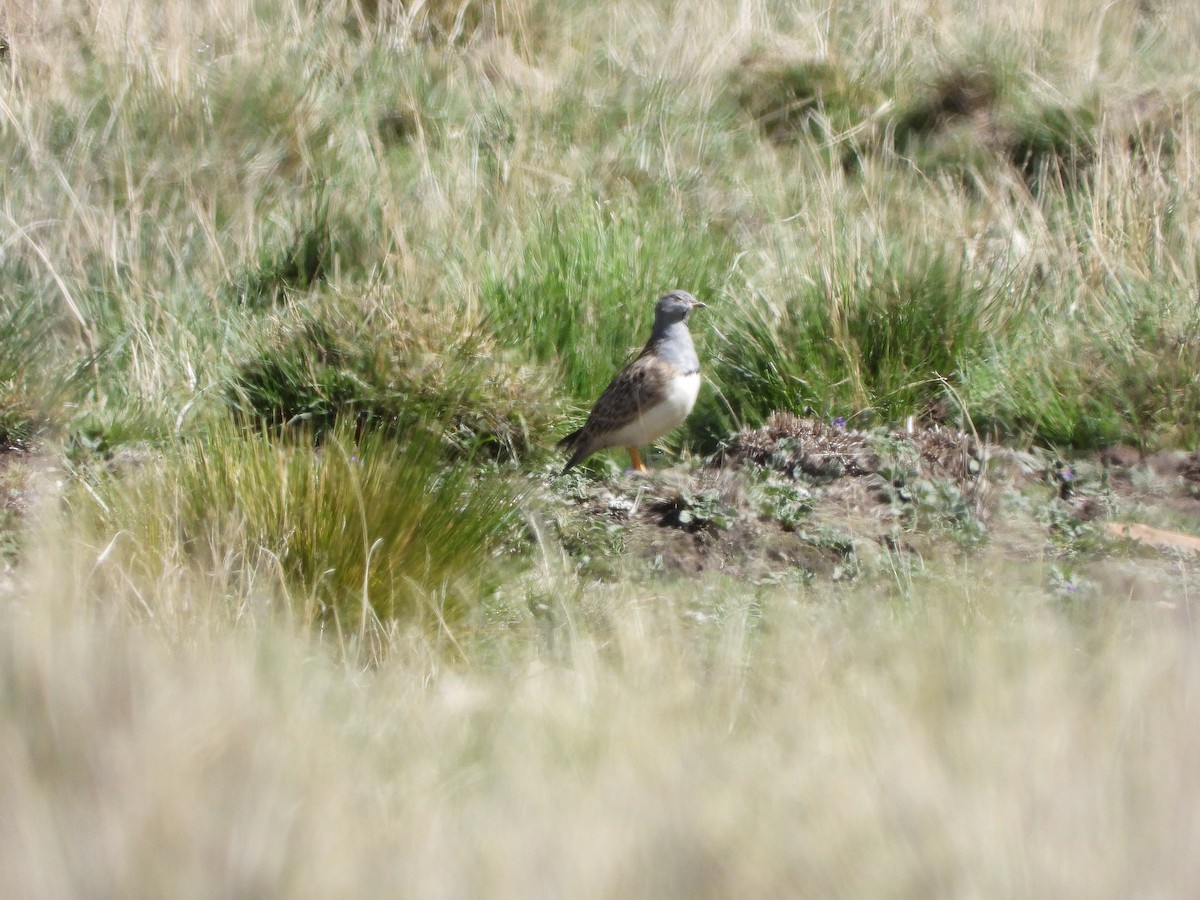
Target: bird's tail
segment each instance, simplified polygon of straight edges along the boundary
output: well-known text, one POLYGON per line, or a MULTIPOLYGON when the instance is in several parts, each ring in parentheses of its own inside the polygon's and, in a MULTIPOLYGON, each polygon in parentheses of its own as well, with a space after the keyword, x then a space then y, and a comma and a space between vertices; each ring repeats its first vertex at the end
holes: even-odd
POLYGON ((580 428, 561 439, 557 445, 560 449, 564 449, 573 452, 560 474, 565 474, 578 464, 589 455, 588 448, 581 441, 584 429, 580 428))

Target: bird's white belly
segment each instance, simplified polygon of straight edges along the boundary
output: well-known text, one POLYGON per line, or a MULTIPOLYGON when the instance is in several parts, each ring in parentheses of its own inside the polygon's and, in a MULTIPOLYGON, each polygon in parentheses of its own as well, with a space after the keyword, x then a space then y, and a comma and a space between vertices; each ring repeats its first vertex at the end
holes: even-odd
POLYGON ((660 403, 642 410, 632 421, 609 434, 606 441, 607 446, 637 447, 651 443, 678 426, 684 421, 695 405, 702 377, 698 372, 670 380, 664 398, 660 403))

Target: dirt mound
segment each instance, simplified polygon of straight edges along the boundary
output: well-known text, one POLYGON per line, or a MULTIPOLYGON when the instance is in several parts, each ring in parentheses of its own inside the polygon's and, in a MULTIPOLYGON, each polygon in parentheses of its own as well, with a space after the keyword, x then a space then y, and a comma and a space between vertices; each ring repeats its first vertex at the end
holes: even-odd
POLYGON ((1047 578, 1073 598, 1109 589, 1116 563, 1138 570, 1134 595, 1153 599, 1173 595, 1181 567, 1200 573, 1200 554, 1192 554, 1189 534, 1200 534, 1200 453, 1169 452, 1148 457, 1131 448, 1112 448, 1092 457, 1064 460, 1051 451, 986 445, 973 436, 941 425, 909 431, 863 430, 782 412, 773 414, 764 426, 739 433, 703 464, 596 482, 581 477, 575 484, 573 531, 576 551, 596 575, 619 574, 616 565, 642 565, 652 574, 695 576, 716 572, 750 582, 772 582, 790 578, 836 580, 983 549, 1045 568, 1047 578))
POLYGON ((764 427, 739 434, 713 458, 713 464, 724 468, 750 462, 792 477, 838 478, 844 475, 859 476, 875 473, 879 470, 881 459, 867 435, 814 419, 800 417, 785 412, 772 414, 764 427))
MULTIPOLYGON (((983 463, 983 452, 974 438, 939 426, 913 433, 867 432, 778 412, 761 428, 740 433, 702 466, 690 471, 662 470, 647 476, 627 476, 604 484, 580 482, 577 509, 594 525, 590 539, 649 563, 652 570, 693 575, 716 570, 746 580, 825 576, 836 580, 856 574, 864 560, 893 549, 920 551, 919 531, 954 529, 965 543, 977 542, 984 534, 982 496, 977 484, 983 463)), ((588 549, 588 561, 594 560, 594 546, 588 549)))
POLYGON ((567 545, 582 550, 592 573, 607 576, 606 559, 637 560, 651 571, 669 575, 696 576, 711 572, 756 582, 791 577, 807 578, 817 575, 838 579, 854 572, 854 537, 810 519, 814 497, 808 488, 736 470, 703 467, 693 470, 660 470, 647 475, 629 474, 605 483, 587 483, 576 496, 579 518, 559 525, 569 530, 567 545))
POLYGON ((921 478, 950 478, 962 483, 974 479, 981 472, 984 454, 974 436, 939 425, 913 432, 866 432, 847 429, 841 422, 830 423, 785 412, 776 412, 761 429, 741 432, 713 458, 713 465, 728 467, 750 462, 793 478, 804 477, 836 479, 845 476, 885 475, 894 478, 898 475, 921 478))

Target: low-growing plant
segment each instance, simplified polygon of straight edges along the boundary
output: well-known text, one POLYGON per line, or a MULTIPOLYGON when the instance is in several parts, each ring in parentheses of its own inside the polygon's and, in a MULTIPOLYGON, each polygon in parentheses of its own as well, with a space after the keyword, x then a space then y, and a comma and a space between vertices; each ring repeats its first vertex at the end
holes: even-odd
POLYGON ((1006 331, 1008 320, 995 301, 1001 286, 980 281, 960 263, 943 255, 915 254, 909 257, 895 253, 871 257, 836 273, 822 273, 786 297, 756 297, 732 312, 723 326, 730 339, 716 347, 715 376, 725 403, 746 425, 760 424, 772 410, 811 411, 826 418, 848 410, 860 425, 898 422, 945 396, 947 385, 958 385, 965 365, 1006 331))
POLYGON ((880 95, 859 77, 853 76, 835 62, 827 59, 794 59, 780 53, 760 48, 744 56, 730 75, 732 96, 737 106, 747 114, 770 140, 776 143, 787 143, 806 138, 822 141, 834 138, 860 124, 880 101, 880 95))
POLYGON ((691 532, 723 530, 729 528, 738 517, 738 511, 723 501, 719 491, 712 488, 694 492, 686 488, 654 502, 654 508, 661 516, 662 524, 691 532))
POLYGON ((1069 507, 1056 500, 1042 506, 1041 517, 1047 528, 1051 545, 1064 557, 1093 557, 1108 551, 1115 542, 1093 523, 1082 520, 1069 507))
POLYGON ((795 531, 800 528, 809 516, 816 504, 815 499, 809 490, 792 482, 768 477, 753 490, 757 500, 757 506, 761 515, 777 521, 787 530, 795 531))
POLYGON ((375 432, 403 436, 418 428, 437 434, 454 454, 481 453, 503 459, 526 454, 534 449, 536 437, 546 428, 552 409, 539 371, 516 363, 477 328, 430 314, 424 327, 394 317, 382 307, 364 313, 354 306, 328 310, 323 316, 292 309, 274 321, 257 352, 237 368, 225 396, 235 416, 274 432, 297 431, 320 439, 338 426, 360 433, 375 432))
POLYGON ((514 496, 507 484, 464 463, 447 464, 436 439, 416 432, 402 443, 373 433, 357 439, 345 429, 329 434, 320 448, 228 428, 186 442, 124 477, 80 473, 92 482, 90 491, 75 493, 72 500, 102 546, 111 542, 119 563, 138 575, 154 579, 156 567, 186 562, 246 580, 279 576, 283 592, 313 624, 332 621, 343 627, 359 627, 365 619, 427 621, 461 617, 497 575, 495 555, 518 524, 514 496))
POLYGON ((625 522, 614 519, 604 519, 569 507, 558 512, 554 521, 554 534, 563 551, 571 558, 578 574, 589 579, 616 580, 623 572, 619 564, 627 542, 628 530, 625 522))
POLYGON ((988 537, 987 528, 977 515, 972 498, 956 483, 948 479, 914 479, 892 489, 893 505, 906 527, 920 531, 934 531, 948 534, 962 549, 974 549, 985 543, 988 537))
POLYGON ((859 561, 855 552, 853 539, 834 527, 824 524, 813 526, 807 526, 795 530, 796 536, 814 547, 831 551, 840 559, 829 574, 832 581, 839 581, 854 578, 859 572, 859 561))

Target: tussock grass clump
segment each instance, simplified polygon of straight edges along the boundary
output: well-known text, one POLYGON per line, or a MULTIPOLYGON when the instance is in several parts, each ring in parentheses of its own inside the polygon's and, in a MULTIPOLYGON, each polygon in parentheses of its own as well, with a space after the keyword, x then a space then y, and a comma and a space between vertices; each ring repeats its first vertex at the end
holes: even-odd
POLYGON ((418 433, 401 443, 375 434, 352 441, 345 431, 329 434, 320 449, 227 428, 171 450, 122 477, 104 477, 73 502, 88 516, 97 544, 112 544, 113 560, 141 579, 158 579, 161 567, 180 565, 204 568, 234 584, 276 578, 304 622, 336 621, 341 626, 360 626, 368 618, 436 621, 462 616, 495 576, 494 555, 517 526, 513 495, 498 478, 481 476, 470 465, 447 464, 436 438, 418 433))
POLYGON ((1055 446, 1088 449, 1119 443, 1128 434, 1121 414, 1104 389, 1104 382, 1082 357, 1080 343, 1052 341, 1042 345, 1033 339, 1019 343, 1006 354, 987 362, 980 361, 967 368, 966 394, 975 427, 1004 438, 1030 440, 1055 446))
POLYGON ((881 99, 878 92, 834 62, 826 59, 795 59, 782 52, 759 48, 743 56, 731 74, 731 90, 737 106, 751 117, 767 138, 778 145, 802 139, 828 140, 850 130, 864 121, 881 99))
POLYGON ((1016 111, 1006 123, 1007 131, 1004 141, 1004 151, 1009 161, 1021 172, 1027 183, 1037 190, 1043 190, 1047 180, 1072 186, 1078 185, 1089 169, 1094 157, 1097 138, 1098 115, 1092 107, 1082 104, 1074 106, 1047 104, 1016 111))
POLYGON ((1147 450, 1193 444, 1200 436, 1200 386, 1195 375, 1200 369, 1200 351, 1194 337, 1200 325, 1200 311, 1194 297, 1165 296, 1157 285, 1133 285, 1112 290, 1111 304, 1075 315, 1073 328, 1063 337, 1042 332, 1040 339, 1021 340, 992 358, 975 360, 968 366, 964 395, 977 425, 1008 435, 1058 446, 1092 449, 1126 441, 1147 450))
POLYGON ((773 410, 810 411, 827 418, 843 417, 858 425, 896 422, 945 398, 948 386, 958 384, 965 364, 983 351, 1011 325, 997 301, 998 285, 979 282, 961 263, 946 256, 894 252, 870 257, 803 282, 791 296, 773 298, 754 296, 733 310, 724 326, 733 338, 715 347, 715 379, 730 410, 747 425, 760 424, 773 410))
POLYGON ((1042 191, 1048 183, 1076 188, 1094 159, 1099 121, 1094 99, 1073 104, 1035 92, 1029 82, 1029 76, 1004 59, 980 59, 974 62, 957 62, 935 76, 930 84, 902 102, 885 129, 894 150, 929 174, 950 173, 971 180, 995 180, 996 173, 1011 165, 1031 189, 1042 191))
POLYGON ((903 149, 911 141, 946 127, 953 122, 985 112, 997 101, 1001 83, 996 73, 984 66, 973 67, 955 67, 940 75, 929 90, 896 116, 893 126, 895 143, 903 149))
POLYGON ((53 354, 55 332, 60 324, 57 317, 38 302, 36 295, 10 287, 7 296, 0 295, 0 450, 27 446, 64 394, 70 380, 54 374, 53 364, 57 362, 53 354))
POLYGON ((274 433, 293 431, 321 439, 339 426, 361 435, 372 431, 399 437, 421 430, 439 436, 445 448, 460 456, 478 453, 505 459, 530 454, 548 426, 553 410, 542 373, 507 356, 483 330, 450 320, 443 322, 433 314, 402 320, 380 305, 365 313, 352 306, 319 314, 292 308, 274 319, 256 354, 240 363, 226 391, 226 402, 237 417, 274 433))
POLYGON ((1133 158, 1150 163, 1170 163, 1181 149, 1180 140, 1183 133, 1183 119, 1188 105, 1184 96, 1173 96, 1153 87, 1142 91, 1106 110, 1106 123, 1118 133, 1126 135, 1126 148, 1133 158))
POLYGON ((244 274, 231 285, 230 292, 238 302, 252 309, 258 309, 282 303, 291 292, 304 292, 329 281, 335 273, 346 279, 364 276, 369 266, 370 256, 366 234, 377 230, 368 219, 372 210, 360 211, 357 217, 331 210, 329 195, 324 189, 317 188, 309 208, 298 216, 291 235, 284 241, 266 245, 248 266, 244 274))

